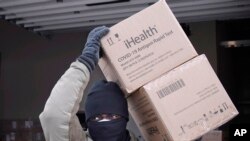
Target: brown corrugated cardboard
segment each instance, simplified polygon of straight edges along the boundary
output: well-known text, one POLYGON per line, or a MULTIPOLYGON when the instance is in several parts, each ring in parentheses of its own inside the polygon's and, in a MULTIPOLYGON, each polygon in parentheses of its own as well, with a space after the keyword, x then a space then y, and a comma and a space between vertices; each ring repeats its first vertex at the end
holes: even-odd
POLYGON ((168 137, 168 140, 181 141, 189 141, 195 139, 227 122, 238 114, 238 112, 218 78, 212 68, 205 55, 200 55, 163 75, 155 80, 150 82, 142 87, 136 92, 132 94, 128 97, 129 109, 130 113, 134 119, 142 134, 147 141, 153 141, 161 139, 162 140, 168 137))
POLYGON ((107 56, 103 55, 99 60, 98 64, 101 70, 107 81, 112 81, 118 83, 119 83, 118 77, 112 66, 111 67, 109 60, 108 62, 107 56))
MULTIPOLYGON (((131 93, 148 82, 156 78, 162 74, 168 71, 190 59, 198 55, 197 53, 170 9, 165 1, 166 0, 161 0, 126 19, 115 25, 110 28, 110 32, 106 36, 102 38, 101 42, 104 52, 114 71, 117 75, 120 85, 126 92, 131 93)), ((106 66, 100 65, 101 69, 106 66)))

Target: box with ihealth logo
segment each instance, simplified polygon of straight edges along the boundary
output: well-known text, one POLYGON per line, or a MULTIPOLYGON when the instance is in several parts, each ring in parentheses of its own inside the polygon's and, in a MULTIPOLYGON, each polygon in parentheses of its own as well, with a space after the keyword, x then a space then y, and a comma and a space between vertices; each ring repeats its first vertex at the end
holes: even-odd
POLYGON ((143 86, 137 91, 133 93, 127 98, 128 102, 129 111, 139 129, 146 141, 161 141, 165 140, 169 141, 190 141, 196 139, 227 122, 236 116, 238 112, 224 88, 212 68, 205 55, 201 55, 181 65, 143 86))
MULTIPOLYGON (((110 32, 101 40, 102 48, 108 60, 106 65, 110 65, 116 74, 120 85, 127 93, 131 93, 148 82, 156 78, 162 74, 168 71, 194 57, 197 56, 197 53, 170 9, 165 0, 161 0, 137 13, 113 26, 110 28, 110 32)), ((106 67, 99 63, 99 64, 102 70, 106 67)))

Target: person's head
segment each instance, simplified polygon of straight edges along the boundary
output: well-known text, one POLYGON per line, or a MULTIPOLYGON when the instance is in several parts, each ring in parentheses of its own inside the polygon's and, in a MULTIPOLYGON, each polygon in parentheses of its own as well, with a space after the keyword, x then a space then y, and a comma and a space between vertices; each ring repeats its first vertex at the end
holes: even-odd
POLYGON ((129 118, 127 102, 125 98, 123 93, 117 84, 113 82, 108 82, 104 80, 97 82, 93 85, 88 93, 85 105, 86 123, 87 123, 90 135, 94 141, 119 141, 128 140, 129 138, 128 134, 127 133, 126 126, 129 118))

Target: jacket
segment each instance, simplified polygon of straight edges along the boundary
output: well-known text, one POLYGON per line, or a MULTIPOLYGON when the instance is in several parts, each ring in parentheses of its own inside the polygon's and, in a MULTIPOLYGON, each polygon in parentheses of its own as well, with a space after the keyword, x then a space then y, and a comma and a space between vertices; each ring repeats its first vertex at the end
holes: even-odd
MULTIPOLYGON (((87 132, 83 130, 76 114, 79 109, 79 106, 83 96, 84 91, 89 81, 90 77, 90 73, 85 65, 77 61, 71 64, 69 68, 61 77, 53 88, 49 97, 42 112, 39 117, 45 137, 46 141, 92 141, 87 132)), ((131 141, 136 141, 134 134, 130 133, 131 137, 131 141)))

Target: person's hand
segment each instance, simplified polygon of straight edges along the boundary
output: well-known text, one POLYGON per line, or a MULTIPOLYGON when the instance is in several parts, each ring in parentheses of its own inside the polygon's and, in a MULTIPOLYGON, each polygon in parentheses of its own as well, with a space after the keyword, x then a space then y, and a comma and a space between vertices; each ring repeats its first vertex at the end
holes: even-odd
POLYGON ((81 55, 77 58, 77 60, 84 64, 85 64, 89 71, 90 72, 92 72, 97 64, 99 59, 100 45, 101 47, 100 40, 103 36, 104 36, 109 32, 109 28, 105 26, 99 26, 101 27, 97 27, 90 32, 87 38, 87 41, 81 55))

